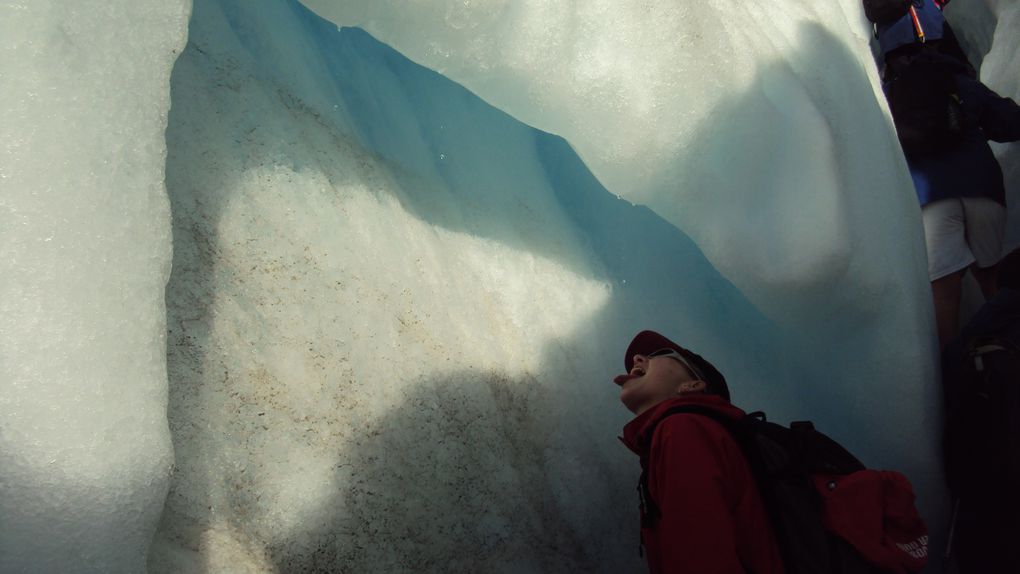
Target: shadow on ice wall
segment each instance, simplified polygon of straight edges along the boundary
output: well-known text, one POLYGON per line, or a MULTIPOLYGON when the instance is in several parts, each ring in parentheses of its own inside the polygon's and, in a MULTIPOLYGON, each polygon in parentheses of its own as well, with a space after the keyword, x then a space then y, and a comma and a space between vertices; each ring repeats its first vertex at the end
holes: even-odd
POLYGON ((288 1, 195 0, 188 46, 173 70, 166 181, 174 215, 174 271, 167 289, 170 422, 178 464, 149 564, 152 572, 511 572, 642 571, 636 552, 635 461, 614 438, 627 418, 610 383, 629 337, 640 328, 655 328, 683 338, 727 372, 739 402, 779 412, 802 412, 796 356, 775 361, 791 337, 766 320, 708 263, 690 239, 650 211, 619 200, 601 186, 563 140, 524 126, 437 74, 416 66, 359 30, 336 28, 288 1))

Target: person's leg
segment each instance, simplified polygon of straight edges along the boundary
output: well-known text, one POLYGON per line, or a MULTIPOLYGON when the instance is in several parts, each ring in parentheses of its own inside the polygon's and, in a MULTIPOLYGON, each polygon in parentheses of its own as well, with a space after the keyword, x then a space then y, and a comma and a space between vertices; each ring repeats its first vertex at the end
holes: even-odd
POLYGON ((945 199, 929 203, 922 207, 922 216, 927 250, 929 278, 932 287, 936 324, 940 350, 946 346, 958 332, 960 301, 962 289, 962 277, 966 270, 975 260, 965 240, 965 220, 963 203, 958 199, 945 199))
POLYGON ((935 310, 936 324, 940 351, 944 350, 948 343, 955 337, 959 330, 959 312, 962 289, 962 279, 966 270, 964 269, 931 281, 932 292, 935 310))
POLYGON ((970 267, 970 270, 977 282, 986 300, 991 299, 998 290, 997 277, 998 265, 983 268, 975 264, 970 267))
POLYGON ((964 208, 966 241, 975 260, 971 270, 986 299, 990 299, 997 291, 997 264, 1001 258, 1002 246, 1005 232, 1006 210, 1004 206, 992 200, 984 198, 963 198, 961 202, 964 208))

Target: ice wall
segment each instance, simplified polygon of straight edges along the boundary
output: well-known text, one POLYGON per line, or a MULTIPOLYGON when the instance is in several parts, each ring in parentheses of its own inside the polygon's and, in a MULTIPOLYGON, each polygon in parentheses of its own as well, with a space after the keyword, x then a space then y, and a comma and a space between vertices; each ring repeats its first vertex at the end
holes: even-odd
POLYGON ((166 422, 165 317, 163 293, 170 264, 170 214, 163 179, 170 68, 184 43, 189 2, 87 1, 68 3, 37 1, 0 4, 0 224, 0 572, 141 572, 167 491, 172 449, 166 422))
MULTIPOLYGON (((413 59, 445 74, 527 123, 565 136, 609 191, 646 205, 693 238, 712 264, 770 318, 797 335, 783 342, 792 361, 818 361, 816 370, 796 370, 811 394, 812 408, 832 424, 869 435, 880 424, 888 437, 928 436, 925 424, 937 410, 930 307, 917 203, 879 94, 876 69, 867 46, 870 34, 857 2, 819 3, 792 0, 758 5, 721 0, 680 7, 663 2, 622 7, 612 2, 549 2, 395 3, 358 3, 309 0, 306 4, 337 23, 363 26, 413 59), (915 404, 901 405, 879 399, 891 385, 915 404), (864 424, 866 411, 878 419, 864 424)), ((918 474, 932 474, 933 441, 918 450, 904 442, 897 447, 880 438, 886 465, 918 464, 918 474)), ((921 489, 934 500, 939 489, 933 479, 921 489)))
POLYGON ((775 343, 783 335, 710 266, 690 239, 648 210, 619 199, 595 180, 565 141, 518 122, 437 73, 420 67, 357 29, 338 30, 293 2, 195 1, 188 45, 173 72, 166 180, 174 214, 174 270, 168 288, 170 416, 178 469, 150 563, 152 572, 232 571, 507 572, 641 571, 635 545, 634 461, 615 438, 628 417, 610 380, 630 336, 646 325, 680 334, 709 356, 718 356, 744 399, 768 396, 745 381, 761 370, 793 401, 798 400, 775 343))
MULTIPOLYGON (((779 373, 763 370, 746 374, 747 385, 759 387, 761 406, 785 417, 814 417, 863 455, 869 464, 906 470, 914 479, 936 537, 941 533, 944 502, 936 460, 938 393, 919 209, 879 91, 877 72, 868 47, 870 32, 856 0, 837 3, 789 0, 764 4, 719 0, 694 5, 652 2, 623 6, 615 2, 340 2, 309 0, 305 4, 337 24, 361 26, 412 59, 446 75, 527 124, 564 136, 608 191, 647 206, 693 239, 710 262, 784 332, 775 360, 779 373), (797 391, 774 388, 777 376, 797 391)), ((732 344, 721 354, 727 361, 747 351, 732 344)), ((735 326, 698 326, 731 332, 735 326)))
MULTIPOLYGON (((0 8, 0 137, 0 571, 139 572, 167 488, 166 377, 177 469, 148 564, 153 572, 392 571, 641 571, 634 549, 634 460, 613 438, 627 418, 609 383, 630 334, 647 326, 671 334, 713 359, 730 378, 738 405, 765 409, 778 421, 809 416, 874 466, 905 470, 913 479, 938 545, 945 505, 935 458, 938 412, 920 234, 912 193, 878 97, 857 1, 617 5, 606 2, 307 2, 337 24, 363 26, 401 52, 313 17, 290 1, 196 1, 188 45, 167 88, 167 72, 183 41, 186 3, 9 3, 0 8), (165 178, 174 217, 174 272, 162 302, 169 247, 162 136, 171 92, 165 178), (499 110, 443 77, 407 62, 405 55, 469 87, 499 110)), ((987 55, 981 74, 1003 94, 1015 89, 1016 3, 987 1, 975 5, 969 29, 987 55)))
MULTIPOLYGON (((675 172, 676 183, 648 182, 647 196, 666 208, 667 220, 618 199, 595 179, 562 140, 533 130, 356 31, 341 31, 286 2, 224 2, 196 2, 189 47, 174 73, 167 181, 175 215, 175 272, 168 289, 171 419, 179 465, 152 564, 154 570, 183 571, 210 564, 284 569, 421 570, 452 564, 464 571, 625 571, 636 565, 630 544, 604 544, 631 537, 633 461, 612 440, 626 417, 607 383, 629 335, 647 325, 674 334, 718 362, 732 381, 739 403, 768 410, 777 420, 811 416, 876 466, 903 469, 915 477, 927 516, 940 524, 940 495, 929 428, 936 407, 920 235, 915 202, 896 154, 877 164, 866 152, 896 147, 870 83, 874 75, 834 32, 803 21, 805 61, 763 61, 745 85, 725 85, 727 97, 711 102, 721 123, 714 132, 672 133, 693 153, 622 158, 617 170, 675 172), (743 249, 760 253, 740 277, 769 320, 725 280, 670 220, 684 204, 705 212, 699 230, 724 229, 740 249, 708 251, 732 268, 743 249), (681 196, 698 179, 719 181, 719 197, 681 196), (890 385, 909 402, 888 401, 890 385), (734 182, 760 181, 760 186, 737 190, 734 182)), ((553 110, 592 123, 575 109, 595 102, 561 102, 553 110)), ((609 117, 604 142, 632 117, 609 117)))
MULTIPOLYGON (((795 0, 754 4, 732 0, 714 0, 690 6, 658 1, 622 7, 611 1, 347 2, 308 0, 305 4, 338 24, 361 26, 416 61, 445 74, 530 125, 564 136, 609 190, 646 205, 691 235, 717 267, 773 318, 809 329, 816 317, 792 317, 828 301, 836 307, 875 306, 873 294, 891 284, 916 288, 912 267, 887 276, 905 260, 917 265, 918 227, 897 225, 894 218, 911 210, 910 184, 901 162, 891 161, 898 148, 876 106, 877 76, 867 45, 870 32, 862 17, 859 0, 832 3, 795 0), (880 219, 867 229, 849 224, 862 218, 880 219), (771 225, 796 213, 801 216, 796 225, 771 225)), ((904 311, 904 320, 918 321, 919 306, 904 311)))

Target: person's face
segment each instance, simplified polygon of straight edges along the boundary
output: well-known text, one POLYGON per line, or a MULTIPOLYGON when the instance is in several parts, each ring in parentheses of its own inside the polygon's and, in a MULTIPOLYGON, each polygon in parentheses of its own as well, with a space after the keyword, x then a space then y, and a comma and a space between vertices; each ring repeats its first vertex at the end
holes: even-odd
POLYGON ((620 401, 634 414, 639 415, 663 400, 690 393, 704 393, 706 383, 694 379, 683 365, 676 360, 667 356, 649 356, 638 354, 633 357, 633 366, 629 374, 617 376, 613 381, 621 386, 620 401))

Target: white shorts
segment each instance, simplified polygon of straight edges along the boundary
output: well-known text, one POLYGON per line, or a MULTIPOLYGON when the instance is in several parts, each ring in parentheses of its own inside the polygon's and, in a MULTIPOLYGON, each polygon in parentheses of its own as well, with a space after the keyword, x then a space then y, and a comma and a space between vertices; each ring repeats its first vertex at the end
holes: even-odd
POLYGON ((1000 261, 1005 230, 1006 208, 1000 204, 988 198, 953 198, 934 201, 921 207, 927 250, 930 282, 966 268, 975 262, 979 268, 991 267, 1000 261))

